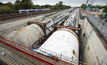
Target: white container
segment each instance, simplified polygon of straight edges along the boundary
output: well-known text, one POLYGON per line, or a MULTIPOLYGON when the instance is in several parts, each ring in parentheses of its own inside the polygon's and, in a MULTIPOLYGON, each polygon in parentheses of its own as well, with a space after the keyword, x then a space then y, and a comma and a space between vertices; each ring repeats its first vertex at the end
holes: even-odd
MULTIPOLYGON (((78 38, 76 34, 76 32, 75 34, 72 30, 64 28, 62 28, 58 30, 51 35, 45 42, 38 50, 44 52, 45 52, 51 55, 56 56, 61 59, 67 61, 67 60, 64 59, 64 56, 70 58, 72 58, 76 60, 76 62, 78 62, 79 52, 79 43, 78 38)), ((69 61, 68 62, 72 61, 72 59, 68 59, 71 60, 69 61)), ((75 64, 77 65, 79 63, 75 64)))

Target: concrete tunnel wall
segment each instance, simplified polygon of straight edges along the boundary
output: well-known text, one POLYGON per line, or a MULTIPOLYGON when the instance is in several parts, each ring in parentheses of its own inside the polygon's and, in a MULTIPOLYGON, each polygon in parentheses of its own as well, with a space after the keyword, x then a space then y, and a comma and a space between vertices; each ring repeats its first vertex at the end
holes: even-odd
POLYGON ((43 36, 44 36, 44 33, 42 29, 36 24, 33 24, 29 25, 25 27, 21 28, 10 33, 5 34, 4 37, 5 37, 16 42, 20 44, 22 44, 29 47, 33 44, 43 36))
POLYGON ((102 40, 101 42, 101 38, 97 35, 99 33, 96 33, 96 32, 86 18, 85 19, 83 22, 82 29, 82 38, 81 38, 83 42, 82 45, 81 50, 82 48, 82 60, 87 63, 89 64, 87 65, 101 65, 99 64, 103 65, 106 65, 107 63, 107 50, 104 45, 105 44, 102 40))

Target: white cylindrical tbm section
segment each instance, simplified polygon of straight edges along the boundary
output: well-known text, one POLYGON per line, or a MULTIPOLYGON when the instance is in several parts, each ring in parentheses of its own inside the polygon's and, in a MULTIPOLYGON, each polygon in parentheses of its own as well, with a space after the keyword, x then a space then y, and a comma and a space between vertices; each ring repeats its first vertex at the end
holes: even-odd
POLYGON ((6 34, 5 33, 5 37, 11 40, 20 44, 22 44, 29 47, 33 44, 39 39, 43 36, 44 36, 43 30, 40 28, 42 27, 40 27, 36 24, 32 24, 30 25, 29 25, 25 27, 19 29, 10 33, 6 34))
MULTIPOLYGON (((79 44, 78 37, 75 32, 69 29, 64 28, 60 28, 62 29, 59 29, 52 34, 45 42, 40 48, 37 49, 40 51, 45 52, 51 55, 56 56, 61 59, 66 61, 69 60, 68 62, 73 61, 71 60, 76 60, 76 62, 78 62, 79 52, 79 44)), ((77 65, 79 63, 75 64, 77 65)))

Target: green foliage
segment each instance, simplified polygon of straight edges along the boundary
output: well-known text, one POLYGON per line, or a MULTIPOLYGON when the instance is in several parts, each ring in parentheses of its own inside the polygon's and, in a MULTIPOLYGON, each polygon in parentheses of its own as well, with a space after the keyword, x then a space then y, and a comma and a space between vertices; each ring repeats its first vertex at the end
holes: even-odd
POLYGON ((0 14, 9 14, 17 12, 15 10, 10 8, 11 7, 5 6, 1 6, 0 9, 0 14))
POLYGON ((32 9, 40 9, 41 8, 40 5, 32 5, 32 9))
POLYGON ((30 9, 34 7, 32 1, 30 0, 25 0, 19 1, 21 0, 16 0, 15 5, 16 10, 25 9, 30 9))
POLYGON ((22 5, 24 9, 31 9, 33 4, 31 0, 22 0, 21 3, 22 1, 22 5))
POLYGON ((92 6, 92 8, 96 8, 101 9, 105 7, 106 6, 97 5, 96 6, 92 6))
POLYGON ((6 3, 5 5, 13 9, 15 9, 15 5, 10 2, 6 3))
POLYGON ((41 9, 50 8, 51 10, 52 6, 47 4, 45 5, 40 6, 41 9))
POLYGON ((0 2, 0 6, 4 5, 2 4, 4 3, 0 2))
POLYGON ((63 2, 61 1, 57 4, 61 7, 63 4, 63 2))
POLYGON ((107 15, 107 6, 106 5, 103 11, 106 13, 105 18, 107 15))
POLYGON ((93 5, 89 4, 88 3, 88 7, 91 7, 93 5))
POLYGON ((63 5, 63 2, 61 0, 60 2, 53 6, 52 8, 53 10, 60 9, 67 9, 72 7, 70 6, 63 5))
POLYGON ((63 2, 61 0, 58 4, 57 2, 55 6, 54 4, 53 6, 48 4, 40 6, 38 5, 33 5, 33 7, 31 8, 36 9, 41 9, 50 8, 52 10, 65 9, 71 8, 71 6, 69 6, 63 5, 63 2))
POLYGON ((103 11, 106 12, 107 12, 107 6, 106 6, 103 11))
POLYGON ((51 8, 52 6, 47 4, 43 6, 46 8, 51 8))
POLYGON ((50 8, 52 10, 65 9, 71 8, 71 6, 69 6, 63 5, 63 2, 61 1, 55 5, 50 5, 48 4, 40 6, 41 5, 33 5, 32 0, 16 0, 14 4, 10 2, 6 3, 4 3, 0 2, 0 15, 5 14, 17 13, 19 11, 17 10, 26 9, 41 9, 50 8))
POLYGON ((15 9, 18 10, 23 9, 22 2, 20 0, 16 0, 15 5, 15 9))
POLYGON ((86 9, 84 8, 86 8, 86 4, 82 4, 81 7, 82 8, 86 9))

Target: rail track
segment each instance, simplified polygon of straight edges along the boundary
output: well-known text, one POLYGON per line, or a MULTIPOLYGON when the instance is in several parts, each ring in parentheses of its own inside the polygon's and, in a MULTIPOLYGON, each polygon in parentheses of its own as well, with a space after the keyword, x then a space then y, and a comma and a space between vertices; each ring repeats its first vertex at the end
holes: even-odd
POLYGON ((41 15, 48 13, 59 11, 62 11, 60 10, 51 10, 49 11, 40 11, 36 12, 24 13, 20 13, 10 14, 0 15, 0 24, 4 23, 18 20, 26 18, 33 17, 41 15))

